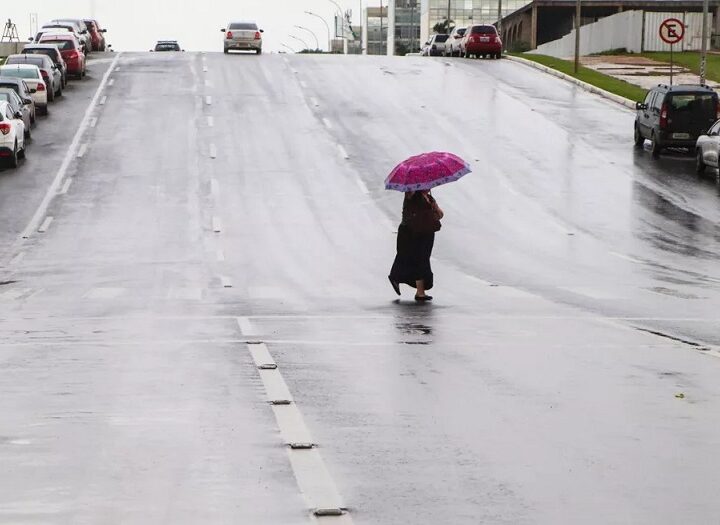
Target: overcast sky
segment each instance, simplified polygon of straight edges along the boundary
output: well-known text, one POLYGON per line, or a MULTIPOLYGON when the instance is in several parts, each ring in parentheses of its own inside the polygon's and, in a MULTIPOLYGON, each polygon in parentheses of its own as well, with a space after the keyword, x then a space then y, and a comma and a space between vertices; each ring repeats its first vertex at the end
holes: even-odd
MULTIPOLYGON (((304 26, 315 32, 323 48, 327 47, 327 29, 321 20, 303 13, 307 10, 315 12, 326 19, 332 32, 332 18, 337 10, 329 0, 69 0, 1 0, 0 16, 4 19, 10 17, 17 24, 21 39, 30 36, 30 13, 37 13, 40 25, 53 18, 63 17, 70 18, 94 17, 108 30, 107 39, 117 51, 148 51, 158 39, 177 39, 187 51, 222 51, 222 37, 220 30, 231 20, 256 20, 264 30, 264 45, 266 51, 276 51, 282 49, 281 42, 299 50, 303 45, 288 36, 292 34, 305 40, 313 48, 315 39, 309 33, 292 27, 296 25, 304 26)), ((336 0, 340 6, 353 11, 354 23, 358 24, 361 0, 336 0)), ((380 0, 362 0, 363 7, 379 5, 380 0)))

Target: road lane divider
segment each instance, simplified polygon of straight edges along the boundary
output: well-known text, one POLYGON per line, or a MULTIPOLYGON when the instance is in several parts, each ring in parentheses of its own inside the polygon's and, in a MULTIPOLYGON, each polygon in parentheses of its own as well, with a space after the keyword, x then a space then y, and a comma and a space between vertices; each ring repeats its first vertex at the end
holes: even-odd
POLYGON ((96 127, 98 122, 98 118, 97 117, 93 117, 90 121, 90 126, 91 128, 95 128, 96 127))
POLYGON ((215 215, 212 219, 212 227, 214 232, 219 234, 222 230, 222 223, 220 218, 216 216, 215 215))
POLYGON ((299 488, 314 518, 322 518, 323 523, 352 523, 352 520, 320 453, 317 445, 283 377, 280 369, 264 343, 246 344, 265 389, 266 397, 271 406, 283 440, 286 446, 289 459, 299 488), (339 517, 342 521, 324 521, 339 517))
POLYGON ((223 288, 233 288, 233 281, 227 276, 221 276, 220 279, 223 288))
MULTIPOLYGON (((243 336, 253 336, 260 335, 255 331, 255 326, 248 317, 238 317, 237 322, 240 330, 243 336)), ((254 349, 251 349, 251 353, 252 353, 254 349)))
POLYGON ((340 144, 337 145, 338 150, 343 158, 346 160, 349 160, 349 155, 345 148, 340 144))
POLYGON ((215 159, 217 158, 217 148, 215 144, 210 144, 209 149, 209 154, 210 158, 215 159))
POLYGON ((302 80, 300 80, 300 84, 303 89, 306 89, 308 86, 306 82, 302 80))
POLYGON ((116 65, 123 53, 118 53, 114 60, 106 72, 91 101, 69 147, 65 157, 47 191, 45 196, 33 216, 24 230, 20 235, 20 239, 27 239, 37 230, 38 226, 45 216, 51 202, 55 198, 70 165, 74 159, 83 135, 88 127, 92 113, 97 105, 102 92, 112 72, 117 69, 116 65))
POLYGON ((217 250, 216 253, 216 260, 219 262, 224 262, 226 259, 225 254, 223 250, 217 250))
POLYGON ((319 102, 317 98, 312 97, 310 100, 314 107, 319 107, 319 102))
POLYGON ((212 96, 209 95, 205 97, 206 106, 207 105, 212 105, 212 96))
POLYGON ((212 116, 208 116, 207 119, 207 123, 208 127, 214 127, 214 117, 212 116))
POLYGON ((111 87, 114 85, 115 81, 115 79, 110 79, 108 83, 108 86, 111 87))
POLYGON ((99 104, 100 105, 105 105, 107 101, 108 97, 107 96, 103 96, 100 101, 99 104))
POLYGON ((208 72, 208 67, 209 66, 205 65, 203 67, 203 72, 207 72, 206 73, 208 72))
POLYGON ((88 144, 86 143, 85 143, 81 145, 78 152, 76 156, 76 158, 80 159, 83 158, 86 153, 88 148, 88 144))
POLYGON ((39 232, 37 233, 46 233, 48 230, 54 219, 54 217, 50 216, 48 216, 39 227, 37 231, 39 232))
POLYGON ((323 123, 328 130, 332 130, 333 128, 332 124, 327 118, 323 117, 322 120, 323 123))
POLYGON ((58 193, 58 195, 66 195, 68 192, 70 187, 73 182, 73 178, 70 177, 65 180, 63 186, 58 193))

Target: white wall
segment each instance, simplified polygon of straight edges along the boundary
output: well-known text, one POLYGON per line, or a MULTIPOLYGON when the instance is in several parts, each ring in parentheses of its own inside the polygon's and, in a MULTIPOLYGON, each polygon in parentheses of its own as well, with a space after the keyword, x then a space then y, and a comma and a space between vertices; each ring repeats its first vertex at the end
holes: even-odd
MULTIPOLYGON (((675 51, 692 50, 701 50, 702 13, 659 13, 636 11, 628 11, 604 18, 592 24, 582 26, 580 34, 580 55, 587 55, 620 48, 637 53, 644 51, 669 51, 670 47, 659 38, 659 28, 662 21, 668 18, 675 18, 685 21, 686 27, 685 37, 681 44, 675 46, 675 51), (643 36, 643 17, 645 17, 645 31, 643 36)), ((560 58, 570 58, 574 56, 575 44, 575 29, 571 33, 558 40, 543 44, 529 53, 548 55, 560 58)), ((712 14, 708 18, 709 28, 712 28, 712 14)), ((708 50, 710 47, 710 31, 708 31, 708 50)))

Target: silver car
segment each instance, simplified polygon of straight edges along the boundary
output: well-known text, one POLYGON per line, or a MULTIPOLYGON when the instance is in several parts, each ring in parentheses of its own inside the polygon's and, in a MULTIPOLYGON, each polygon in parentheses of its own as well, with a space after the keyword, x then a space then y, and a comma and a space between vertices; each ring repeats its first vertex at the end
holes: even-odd
POLYGON ((225 33, 224 44, 224 53, 228 54, 230 50, 238 50, 255 51, 258 55, 262 53, 262 36, 263 30, 258 28, 256 22, 231 22, 227 27, 220 30, 225 33))
POLYGON ((699 136, 696 142, 696 169, 698 174, 702 174, 707 167, 720 168, 720 120, 717 120, 710 128, 707 133, 699 136))

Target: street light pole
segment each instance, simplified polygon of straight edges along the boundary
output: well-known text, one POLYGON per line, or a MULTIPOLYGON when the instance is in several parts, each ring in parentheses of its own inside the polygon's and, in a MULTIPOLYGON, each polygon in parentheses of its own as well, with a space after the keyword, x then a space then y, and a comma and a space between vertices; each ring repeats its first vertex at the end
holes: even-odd
POLYGON ((288 49, 293 53, 298 53, 295 50, 286 44, 285 43, 281 43, 280 45, 288 49))
POLYGON ((332 52, 331 46, 332 48, 331 42, 332 42, 330 30, 329 26, 324 18, 317 14, 310 11, 305 11, 306 14, 319 18, 325 25, 327 30, 328 38, 328 53, 332 52))
POLYGON ((704 86, 706 83, 706 72, 707 50, 707 27, 709 4, 709 0, 703 0, 702 32, 701 56, 700 73, 700 84, 704 86))
POLYGON ((344 15, 340 6, 335 0, 327 0, 332 3, 336 6, 341 22, 341 37, 343 41, 343 51, 346 55, 348 51, 347 40, 345 36, 345 22, 344 15))
POLYGON ((319 50, 319 41, 315 33, 311 30, 303 26, 295 25, 294 27, 308 32, 314 37, 316 44, 316 50, 319 50))
POLYGON ((307 43, 302 39, 294 35, 288 35, 289 37, 294 39, 298 41, 303 44, 304 48, 304 49, 309 50, 309 47, 307 43))
POLYGON ((576 31, 575 38, 575 50, 574 67, 574 71, 577 75, 579 69, 580 53, 580 36, 581 14, 581 0, 577 0, 576 3, 575 30, 576 31))

